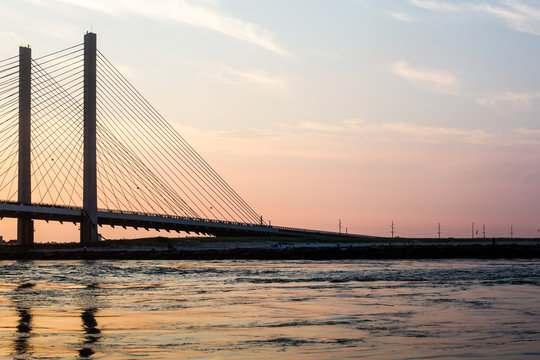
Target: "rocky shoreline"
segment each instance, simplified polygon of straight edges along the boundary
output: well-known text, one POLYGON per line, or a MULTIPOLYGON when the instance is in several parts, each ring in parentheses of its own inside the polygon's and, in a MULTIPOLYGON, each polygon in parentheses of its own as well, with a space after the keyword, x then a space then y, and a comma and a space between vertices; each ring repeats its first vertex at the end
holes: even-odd
POLYGON ((206 249, 151 248, 147 249, 127 248, 86 248, 82 247, 67 249, 41 248, 27 248, 11 246, 5 246, 0 249, 0 260, 151 260, 300 260, 336 260, 359 259, 447 259, 466 258, 487 259, 525 259, 540 258, 540 244, 481 245, 475 244, 446 245, 383 245, 361 246, 322 246, 275 248, 262 247, 206 249))

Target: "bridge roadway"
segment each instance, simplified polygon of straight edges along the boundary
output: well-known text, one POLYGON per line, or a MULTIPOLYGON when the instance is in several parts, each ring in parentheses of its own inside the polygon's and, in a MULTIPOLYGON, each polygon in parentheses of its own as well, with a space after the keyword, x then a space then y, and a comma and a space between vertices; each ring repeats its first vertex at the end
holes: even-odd
MULTIPOLYGON (((351 239, 366 238, 366 236, 314 230, 265 225, 206 219, 184 217, 169 215, 154 214, 107 210, 97 212, 98 225, 120 226, 124 227, 151 229, 171 231, 182 231, 190 233, 214 235, 219 236, 243 236, 247 235, 262 236, 283 236, 325 238, 347 238, 351 239)), ((23 204, 16 202, 8 202, 2 201, 0 205, 0 218, 6 217, 11 218, 24 218, 40 220, 66 222, 80 223, 84 215, 82 208, 40 204, 23 204)))

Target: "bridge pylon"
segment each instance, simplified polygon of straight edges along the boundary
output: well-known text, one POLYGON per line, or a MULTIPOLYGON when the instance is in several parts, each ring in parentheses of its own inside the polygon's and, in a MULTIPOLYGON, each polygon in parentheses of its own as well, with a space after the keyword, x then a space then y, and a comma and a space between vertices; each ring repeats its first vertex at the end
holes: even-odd
POLYGON ((32 60, 30 47, 19 48, 19 56, 0 60, 1 89, 4 95, 0 100, 0 132, 6 143, 0 164, 0 196, 0 217, 18 218, 17 244, 29 246, 34 243, 34 220, 80 223, 80 243, 87 244, 99 242, 98 225, 104 225, 221 235, 269 235, 284 234, 295 236, 319 234, 310 230, 272 227, 264 224, 261 218, 211 166, 182 137, 129 82, 97 48, 97 36, 93 33, 86 33, 82 50, 80 44, 32 60), (100 212, 97 207, 97 186, 100 190, 100 212), (81 169, 83 174, 82 189, 80 181, 81 169), (98 156, 100 160, 98 178, 98 156))
POLYGON ((80 243, 93 243, 98 242, 97 194, 97 175, 96 152, 96 76, 97 42, 96 34, 90 32, 85 34, 84 39, 84 143, 83 166, 83 213, 80 225, 80 243))
MULTIPOLYGON (((18 107, 19 123, 18 182, 18 202, 27 205, 31 205, 31 103, 31 51, 30 47, 19 47, 19 109, 18 107)), ((17 220, 17 245, 31 246, 34 241, 34 234, 33 219, 21 216, 17 220)))

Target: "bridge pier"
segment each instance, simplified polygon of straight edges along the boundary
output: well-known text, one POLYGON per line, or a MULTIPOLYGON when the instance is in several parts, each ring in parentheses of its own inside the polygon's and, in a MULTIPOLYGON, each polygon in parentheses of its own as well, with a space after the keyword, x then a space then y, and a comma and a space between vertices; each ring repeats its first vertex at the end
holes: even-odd
POLYGON ((80 226, 80 243, 93 243, 98 242, 97 211, 97 180, 96 157, 96 54, 96 33, 87 33, 84 37, 84 144, 83 167, 83 215, 80 226))
MULTIPOLYGON (((19 120, 19 155, 18 164, 18 202, 27 205, 31 205, 31 49, 28 47, 19 47, 19 106, 18 110, 19 120)), ((34 240, 34 232, 33 221, 31 218, 19 217, 17 220, 17 244, 28 246, 33 244, 34 240)))

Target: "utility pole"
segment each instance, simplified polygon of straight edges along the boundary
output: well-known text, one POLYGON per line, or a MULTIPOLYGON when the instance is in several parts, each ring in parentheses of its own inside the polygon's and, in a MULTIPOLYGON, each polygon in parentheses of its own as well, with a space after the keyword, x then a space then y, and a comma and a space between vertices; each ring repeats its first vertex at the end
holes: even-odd
POLYGON ((474 239, 474 221, 472 224, 472 227, 471 230, 472 228, 471 233, 471 239, 474 239))
POLYGON ((483 237, 485 240, 486 231, 486 227, 484 223, 483 225, 483 237))
POLYGON ((510 230, 510 238, 513 239, 513 225, 511 225, 510 230))
POLYGON ((394 237, 394 223, 392 220, 391 227, 391 238, 389 239, 388 246, 391 246, 392 244, 392 240, 394 237))
POLYGON ((440 240, 441 236, 441 227, 439 222, 438 224, 438 237, 440 240))

